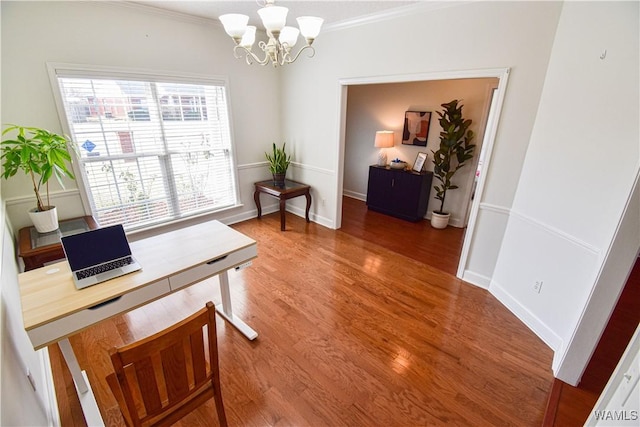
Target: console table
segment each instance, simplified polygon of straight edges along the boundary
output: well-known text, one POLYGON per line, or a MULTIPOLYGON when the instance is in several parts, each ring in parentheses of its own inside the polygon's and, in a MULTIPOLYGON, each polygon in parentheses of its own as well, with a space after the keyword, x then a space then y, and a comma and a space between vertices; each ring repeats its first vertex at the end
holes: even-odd
POLYGON ((311 204, 310 186, 305 184, 286 179, 283 186, 275 185, 273 180, 267 180, 254 183, 255 188, 254 197, 259 219, 262 215, 260 200, 260 193, 264 193, 279 199, 279 205, 281 224, 281 231, 285 231, 286 225, 285 211, 286 205, 286 200, 303 195, 306 197, 306 206, 305 217, 307 222, 310 222, 309 216, 309 212, 311 204))
POLYGON ((366 202, 369 209, 410 221, 418 221, 423 219, 427 211, 433 173, 429 171, 418 173, 410 171, 393 169, 387 167, 372 165, 369 169, 369 176, 366 202))
POLYGON ((19 244, 18 255, 23 259, 25 266, 25 271, 31 270, 42 267, 45 263, 66 258, 60 242, 61 237, 86 231, 98 228, 98 225, 92 216, 88 216, 59 221, 59 229, 46 233, 39 233, 33 226, 29 227, 25 227, 19 230, 19 244))

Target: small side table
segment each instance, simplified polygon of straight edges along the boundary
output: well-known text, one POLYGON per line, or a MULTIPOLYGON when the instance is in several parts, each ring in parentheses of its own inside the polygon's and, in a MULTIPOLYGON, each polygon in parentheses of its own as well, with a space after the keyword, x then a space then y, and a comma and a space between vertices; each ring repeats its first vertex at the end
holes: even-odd
POLYGON ((264 193, 279 199, 279 204, 281 224, 281 231, 285 231, 285 226, 286 222, 285 215, 286 200, 303 195, 306 197, 306 208, 305 217, 307 222, 310 222, 309 216, 309 212, 311 204, 310 186, 305 184, 286 179, 283 186, 275 186, 273 180, 267 180, 254 183, 255 189, 254 198, 258 213, 258 219, 262 216, 260 200, 260 193, 264 193))
POLYGON ((18 255, 23 258, 25 266, 25 271, 43 267, 45 263, 65 258, 61 243, 61 237, 87 231, 99 227, 93 217, 89 216, 82 217, 59 221, 59 229, 48 233, 38 233, 34 226, 29 227, 25 227, 19 230, 19 246, 18 255))

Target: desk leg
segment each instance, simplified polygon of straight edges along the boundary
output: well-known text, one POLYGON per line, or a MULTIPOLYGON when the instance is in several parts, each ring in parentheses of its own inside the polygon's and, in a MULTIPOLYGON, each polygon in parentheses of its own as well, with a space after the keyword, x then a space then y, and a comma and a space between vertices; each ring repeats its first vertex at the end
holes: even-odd
POLYGON ((239 330, 244 335, 250 340, 257 338, 257 332, 247 325, 244 321, 233 314, 229 286, 228 274, 226 270, 219 274, 220 289, 222 300, 222 304, 216 305, 216 311, 225 319, 239 330))
POLYGON ((80 369, 79 364, 68 339, 64 338, 58 342, 59 347, 62 353, 66 363, 72 375, 87 425, 92 426, 103 426, 105 425, 101 416, 94 394, 90 387, 88 379, 85 372, 80 369))
POLYGON ((254 193, 254 200, 256 205, 257 211, 257 218, 260 219, 261 217, 261 208, 260 197, 260 193, 257 189, 254 193))
POLYGON ((311 205, 311 196, 308 190, 305 194, 306 200, 306 213, 305 211, 306 222, 308 223, 310 222, 309 213, 311 205))
POLYGON ((285 231, 286 227, 286 219, 285 215, 286 207, 286 200, 284 199, 280 199, 279 202, 280 215, 281 225, 281 231, 285 231))

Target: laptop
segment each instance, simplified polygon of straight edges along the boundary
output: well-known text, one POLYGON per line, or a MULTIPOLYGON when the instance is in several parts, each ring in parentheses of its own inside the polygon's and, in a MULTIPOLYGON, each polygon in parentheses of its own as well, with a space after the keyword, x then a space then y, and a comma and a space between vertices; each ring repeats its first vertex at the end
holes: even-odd
POLYGON ((80 289, 106 281, 142 269, 133 256, 122 225, 116 225, 92 230, 77 234, 62 237, 61 240, 64 252, 71 268, 73 279, 77 288, 80 289))

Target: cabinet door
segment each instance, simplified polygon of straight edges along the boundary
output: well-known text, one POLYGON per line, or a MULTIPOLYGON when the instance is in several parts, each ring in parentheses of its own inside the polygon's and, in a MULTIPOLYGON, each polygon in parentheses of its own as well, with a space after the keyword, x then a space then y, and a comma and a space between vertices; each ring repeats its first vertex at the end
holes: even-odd
POLYGON ((389 171, 384 169, 371 166, 369 172, 369 177, 367 195, 367 205, 376 208, 386 208, 390 201, 392 186, 392 180, 389 171))
POLYGON ((405 217, 415 218, 418 219, 418 204, 422 188, 422 180, 420 175, 414 175, 406 172, 402 172, 395 175, 393 200, 394 210, 399 214, 405 217))

